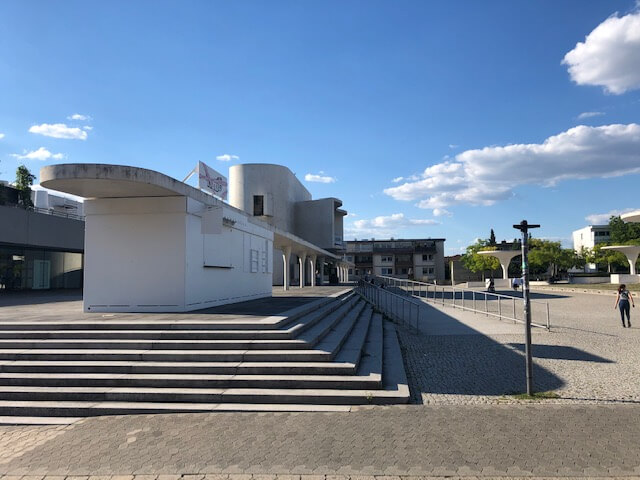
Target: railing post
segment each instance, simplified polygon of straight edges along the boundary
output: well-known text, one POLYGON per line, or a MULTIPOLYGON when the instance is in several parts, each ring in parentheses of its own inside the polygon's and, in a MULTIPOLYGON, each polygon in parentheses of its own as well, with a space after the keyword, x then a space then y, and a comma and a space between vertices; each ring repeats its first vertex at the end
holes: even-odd
POLYGON ((550 317, 549 308, 549 304, 550 303, 546 302, 546 322, 547 330, 550 331, 550 317))
POLYGON ((501 298, 502 297, 498 296, 498 318, 500 319, 502 315, 501 314, 501 298))
POLYGON ((482 292, 484 293, 484 297, 485 311, 487 318, 488 316, 488 309, 487 294, 486 292, 482 292))
POLYGON ((514 324, 517 323, 516 320, 516 300, 514 296, 513 301, 513 312, 514 324))
POLYGON ((473 309, 475 314, 476 308, 476 294, 475 289, 472 293, 473 309))

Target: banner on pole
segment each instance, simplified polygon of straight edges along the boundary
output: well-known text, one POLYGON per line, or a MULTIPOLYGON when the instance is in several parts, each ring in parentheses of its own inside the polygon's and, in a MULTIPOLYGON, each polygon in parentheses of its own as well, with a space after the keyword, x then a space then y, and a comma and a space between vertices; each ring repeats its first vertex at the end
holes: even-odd
POLYGON ((199 179, 198 184, 200 188, 224 200, 227 200, 228 192, 228 182, 226 177, 202 162, 198 162, 198 175, 199 179))

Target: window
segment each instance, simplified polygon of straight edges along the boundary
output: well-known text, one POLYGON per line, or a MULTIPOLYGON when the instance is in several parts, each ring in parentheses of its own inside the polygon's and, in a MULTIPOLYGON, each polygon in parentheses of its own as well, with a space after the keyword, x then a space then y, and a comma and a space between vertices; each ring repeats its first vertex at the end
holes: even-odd
POLYGON ((401 274, 407 274, 407 268, 402 268, 401 270, 401 274))
POLYGON ((393 273, 393 269, 391 268, 382 268, 381 271, 382 271, 382 275, 392 275, 393 273))
POLYGON ((250 252, 250 269, 251 273, 256 273, 258 272, 259 262, 259 251, 256 249, 251 249, 250 252))
POLYGON ((431 274, 430 275, 434 274, 434 268, 428 268, 427 270, 427 274, 431 274))
POLYGON ((254 195, 253 198, 253 215, 256 216, 263 216, 264 214, 264 196, 262 195, 254 195))
POLYGON ((393 257, 391 256, 382 256, 381 258, 381 262, 384 263, 389 263, 393 262, 393 257))
POLYGON ((423 254, 422 256, 422 260, 425 261, 432 261, 433 259, 433 255, 431 254, 423 254))
POLYGON ((349 275, 353 275, 353 269, 350 268, 348 271, 349 275))

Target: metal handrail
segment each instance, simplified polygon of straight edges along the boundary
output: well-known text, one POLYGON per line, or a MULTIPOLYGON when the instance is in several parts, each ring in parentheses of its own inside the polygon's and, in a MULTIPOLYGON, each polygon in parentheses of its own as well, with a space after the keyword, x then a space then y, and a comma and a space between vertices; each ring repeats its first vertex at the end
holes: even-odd
POLYGON ((359 280, 356 289, 357 292, 390 319, 395 321, 404 325, 410 325, 415 310, 415 326, 416 332, 420 331, 419 324, 421 303, 417 303, 410 297, 392 292, 370 282, 359 280))
MULTIPOLYGON (((381 279, 383 283, 399 289, 412 297, 416 296, 422 300, 456 308, 467 311, 483 314, 503 320, 508 320, 517 323, 525 323, 524 314, 522 319, 517 318, 517 297, 487 292, 480 292, 472 289, 458 288, 454 286, 445 286, 406 279, 400 279, 393 277, 376 275, 375 278, 381 279), (488 300, 489 296, 497 298, 497 313, 490 311, 488 307, 488 300), (503 300, 512 304, 512 316, 503 312, 503 300), (484 309, 477 308, 477 296, 484 297, 483 305, 484 309), (448 289, 452 294, 452 298, 450 303, 445 302, 445 293, 448 289), (472 308, 465 304, 467 293, 471 295, 472 308), (458 290, 461 294, 459 303, 456 302, 458 290), (429 295, 431 289, 434 291, 431 299, 429 295), (440 302, 438 299, 438 290, 440 290, 440 302), (418 295, 415 294, 417 289, 418 295), (423 298, 422 293, 425 294, 423 298)), ((544 306, 546 315, 546 325, 531 322, 533 326, 550 330, 550 311, 548 302, 534 301, 534 303, 544 306)))

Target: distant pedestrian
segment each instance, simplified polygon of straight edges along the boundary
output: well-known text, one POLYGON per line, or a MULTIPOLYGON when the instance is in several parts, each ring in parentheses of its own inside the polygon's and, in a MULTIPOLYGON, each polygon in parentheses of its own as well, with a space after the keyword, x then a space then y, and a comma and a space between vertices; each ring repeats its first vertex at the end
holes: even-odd
POLYGON ((625 326, 625 315, 626 313, 627 323, 629 328, 631 327, 630 320, 630 301, 635 309, 635 303, 632 294, 626 288, 626 284, 621 284, 618 289, 616 301, 613 309, 619 308, 622 322, 623 329, 625 326))

